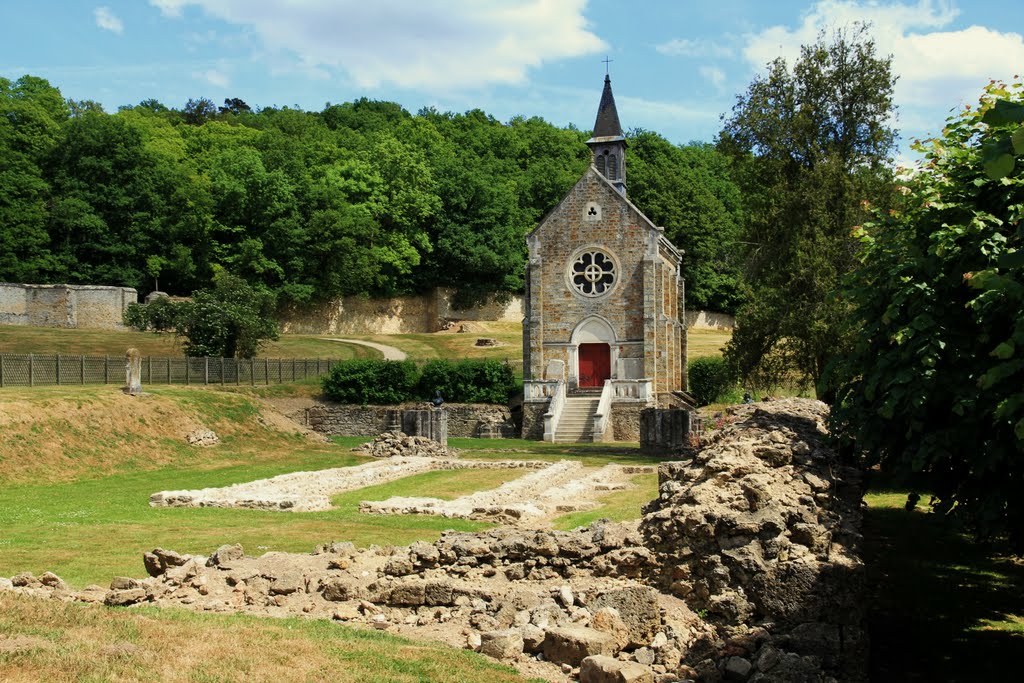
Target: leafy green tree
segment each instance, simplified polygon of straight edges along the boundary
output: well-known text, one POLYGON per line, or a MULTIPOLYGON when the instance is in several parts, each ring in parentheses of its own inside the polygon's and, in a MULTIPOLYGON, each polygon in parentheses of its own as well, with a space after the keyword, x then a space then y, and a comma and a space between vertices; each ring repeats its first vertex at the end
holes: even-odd
POLYGON ((737 250, 742 222, 742 201, 739 187, 731 178, 728 158, 709 145, 696 143, 685 146, 674 146, 655 132, 639 130, 629 134, 629 192, 631 200, 657 225, 665 227, 666 235, 684 252, 682 270, 686 283, 687 308, 734 313, 741 300, 738 261, 734 256, 737 250))
POLYGON ((274 319, 275 297, 270 291, 252 286, 243 279, 222 271, 216 276, 213 288, 196 291, 191 300, 180 304, 176 321, 177 333, 185 337, 184 348, 186 355, 196 357, 220 357, 253 358, 265 341, 278 339, 277 324, 274 319))
POLYGON ((963 520, 984 536, 1008 531, 1018 551, 1024 551, 1024 389, 1024 94, 1021 82, 1009 87, 991 83, 978 110, 967 109, 950 118, 940 138, 914 145, 927 158, 924 166, 906 180, 904 206, 898 211, 881 214, 857 233, 865 248, 857 269, 848 277, 842 295, 851 305, 855 344, 833 369, 840 391, 833 412, 834 429, 848 439, 869 466, 878 464, 934 496, 937 511, 963 520))
POLYGON ((832 295, 841 277, 853 269, 859 244, 850 234, 852 227, 861 223, 869 205, 886 206, 891 202, 892 185, 889 159, 896 135, 889 125, 893 111, 891 58, 880 58, 864 24, 803 47, 791 69, 781 57, 769 64, 767 73, 755 79, 728 116, 718 146, 736 159, 735 172, 747 200, 747 221, 744 232, 747 303, 737 311, 738 327, 725 352, 744 380, 780 359, 805 382, 815 382, 820 397, 829 399, 831 390, 820 382, 829 360, 842 349, 847 338, 845 304, 832 295))
POLYGON ((69 117, 69 109, 58 90, 41 78, 25 76, 14 82, 0 77, 0 280, 23 282, 44 281, 47 274, 57 267, 51 251, 46 222, 51 189, 43 167, 45 160, 57 143, 61 126, 69 117))

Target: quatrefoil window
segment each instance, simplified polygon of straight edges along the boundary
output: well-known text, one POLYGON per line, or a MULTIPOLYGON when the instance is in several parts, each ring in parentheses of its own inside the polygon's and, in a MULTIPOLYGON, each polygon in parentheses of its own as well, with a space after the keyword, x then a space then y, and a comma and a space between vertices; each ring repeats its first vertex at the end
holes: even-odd
POLYGON ((581 253, 573 263, 570 270, 570 280, 573 287, 577 292, 585 296, 594 297, 602 295, 608 292, 614 284, 617 275, 615 263, 607 253, 599 250, 590 250, 581 253))

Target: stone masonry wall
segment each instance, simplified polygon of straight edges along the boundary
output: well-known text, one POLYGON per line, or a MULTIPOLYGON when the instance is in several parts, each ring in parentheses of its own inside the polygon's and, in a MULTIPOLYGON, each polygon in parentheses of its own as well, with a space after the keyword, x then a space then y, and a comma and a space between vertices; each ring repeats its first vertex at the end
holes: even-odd
MULTIPOLYGON (((389 410, 418 410, 431 407, 429 403, 412 403, 395 406, 361 406, 322 402, 290 417, 322 434, 340 436, 375 436, 385 431, 387 427, 386 415, 389 410)), ((478 436, 482 425, 496 425, 496 431, 504 438, 515 437, 510 410, 506 406, 486 404, 444 404, 448 414, 448 437, 465 438, 478 436)))
POLYGON ((124 287, 81 285, 44 285, 0 283, 0 324, 85 329, 123 329, 123 313, 129 304, 137 302, 138 297, 136 289, 124 287))
POLYGON ((612 402, 612 415, 613 439, 617 441, 638 442, 640 438, 639 424, 640 420, 640 412, 645 406, 639 403, 627 402, 612 402))
POLYGON ((520 322, 522 318, 522 302, 520 297, 513 297, 507 302, 491 301, 478 307, 467 309, 456 308, 452 303, 450 291, 436 289, 422 295, 379 299, 372 299, 356 296, 339 298, 309 310, 291 310, 284 313, 281 320, 283 332, 303 334, 376 334, 429 333, 443 329, 446 322, 453 320, 520 322))

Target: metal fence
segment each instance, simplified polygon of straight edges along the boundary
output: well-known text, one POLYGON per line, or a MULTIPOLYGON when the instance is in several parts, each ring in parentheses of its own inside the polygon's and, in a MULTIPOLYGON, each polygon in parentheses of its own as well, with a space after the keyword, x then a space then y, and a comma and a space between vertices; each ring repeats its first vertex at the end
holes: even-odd
MULTIPOLYGON (((338 360, 318 359, 257 359, 162 357, 143 357, 142 362, 142 384, 279 384, 327 374, 338 360)), ((0 387, 94 384, 124 384, 126 380, 125 357, 48 354, 2 354, 0 356, 0 387)))

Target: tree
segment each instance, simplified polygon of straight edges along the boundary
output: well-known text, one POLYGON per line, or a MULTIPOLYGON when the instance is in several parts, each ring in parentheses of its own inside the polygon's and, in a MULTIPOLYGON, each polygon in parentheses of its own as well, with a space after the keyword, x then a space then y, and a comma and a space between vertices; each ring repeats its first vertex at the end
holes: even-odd
POLYGON ((742 197, 739 187, 731 178, 729 159, 709 145, 695 143, 684 146, 675 146, 652 131, 635 130, 629 134, 629 196, 656 225, 665 227, 667 237, 683 251, 682 272, 686 280, 686 308, 734 313, 741 300, 738 260, 734 258, 742 224, 742 197))
POLYGON ((191 301, 182 303, 176 319, 177 333, 187 338, 184 347, 186 356, 199 357, 220 357, 253 358, 265 341, 277 339, 277 325, 273 318, 275 298, 269 290, 254 287, 239 277, 220 271, 216 276, 213 288, 200 290, 194 293, 191 301))
POLYGON ((893 112, 891 58, 879 58, 865 25, 856 25, 853 29, 836 31, 828 43, 822 34, 814 45, 804 46, 791 70, 781 57, 739 97, 717 145, 736 160, 737 177, 747 199, 748 220, 744 231, 747 302, 737 313, 737 330, 725 353, 748 385, 756 378, 779 374, 773 368, 786 367, 804 382, 814 382, 822 399, 830 396, 829 388, 820 383, 827 363, 845 345, 845 304, 831 295, 842 276, 854 267, 858 244, 849 231, 863 220, 869 205, 887 206, 891 200, 891 174, 888 164, 896 135, 888 125, 893 112))
POLYGON ((906 203, 899 212, 883 213, 857 233, 865 248, 857 269, 848 277, 841 295, 851 303, 855 345, 832 369, 840 388, 833 414, 834 430, 846 438, 869 466, 878 464, 934 496, 936 511, 961 519, 984 536, 1008 531, 1018 553, 1024 551, 1024 379, 1024 85, 1016 83, 1011 89, 994 83, 987 88, 979 110, 966 109, 949 119, 941 137, 914 146, 926 156, 926 164, 905 182, 906 203))

